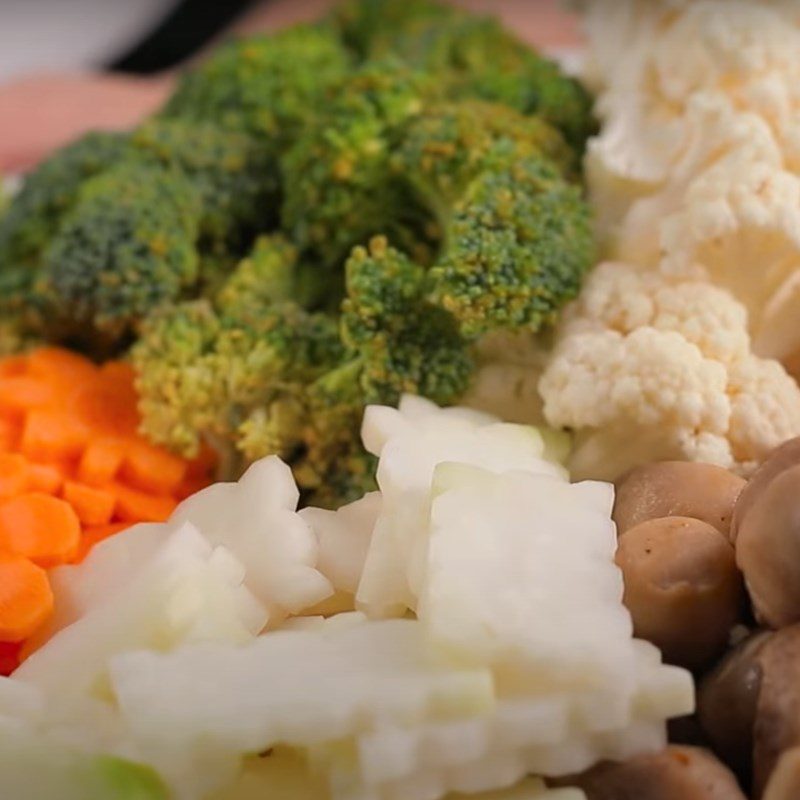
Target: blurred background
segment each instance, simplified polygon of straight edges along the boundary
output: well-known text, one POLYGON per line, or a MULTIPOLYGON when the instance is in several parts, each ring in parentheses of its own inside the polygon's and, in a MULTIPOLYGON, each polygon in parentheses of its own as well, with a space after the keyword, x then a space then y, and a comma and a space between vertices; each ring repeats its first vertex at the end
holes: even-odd
MULTIPOLYGON (((226 36, 275 29, 319 16, 333 0, 105 0, 0 0, 0 172, 22 172, 53 149, 91 128, 125 128, 157 108, 170 89, 174 72, 202 55, 226 36)), ((451 0, 458 5, 499 16, 519 35, 534 45, 553 51, 567 51, 581 44, 577 20, 555 0, 451 0)))

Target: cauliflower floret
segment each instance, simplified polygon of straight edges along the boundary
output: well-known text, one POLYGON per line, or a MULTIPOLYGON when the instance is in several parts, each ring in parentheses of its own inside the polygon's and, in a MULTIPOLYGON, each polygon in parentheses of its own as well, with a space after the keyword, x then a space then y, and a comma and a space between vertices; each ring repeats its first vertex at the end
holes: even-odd
POLYGON ((599 266, 561 323, 554 353, 539 383, 546 419, 551 425, 575 429, 578 443, 570 465, 573 476, 613 479, 633 465, 654 459, 677 458, 710 462, 746 473, 773 447, 800 432, 800 389, 777 362, 762 360, 751 353, 744 308, 722 290, 705 283, 673 281, 657 272, 640 271, 626 264, 610 263, 599 266))

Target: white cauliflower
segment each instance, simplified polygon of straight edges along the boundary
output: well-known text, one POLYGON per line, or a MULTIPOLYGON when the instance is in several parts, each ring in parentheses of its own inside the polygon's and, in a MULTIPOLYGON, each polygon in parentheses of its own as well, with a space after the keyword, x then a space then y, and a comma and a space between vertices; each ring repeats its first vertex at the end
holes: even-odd
POLYGON ((800 389, 777 362, 760 359, 751 352, 744 308, 725 291, 703 282, 672 280, 657 272, 643 271, 622 263, 605 263, 590 276, 579 299, 568 310, 561 324, 554 353, 539 385, 548 423, 576 430, 578 444, 571 465, 574 477, 614 478, 636 464, 664 457, 704 461, 747 473, 775 446, 800 432, 800 389))

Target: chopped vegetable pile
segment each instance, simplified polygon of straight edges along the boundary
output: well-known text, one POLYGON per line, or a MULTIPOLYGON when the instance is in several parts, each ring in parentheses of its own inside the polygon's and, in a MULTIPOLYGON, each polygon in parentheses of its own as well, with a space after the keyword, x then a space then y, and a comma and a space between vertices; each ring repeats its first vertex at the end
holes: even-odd
POLYGON ((20 644, 39 629, 53 613, 53 597, 45 569, 81 560, 94 544, 137 522, 167 520, 178 501, 210 482, 210 461, 187 462, 147 442, 137 434, 138 418, 132 370, 122 362, 109 362, 100 367, 74 353, 61 349, 39 348, 23 356, 0 359, 0 671, 7 675, 16 665, 20 644))
POLYGON ((162 111, 131 133, 93 133, 56 154, 29 176, 0 222, 0 350, 16 350, 40 339, 67 344, 101 358, 131 350, 145 435, 190 458, 206 445, 219 452, 223 473, 234 478, 254 459, 276 453, 291 463, 306 498, 331 508, 374 486, 374 461, 360 446, 357 429, 366 403, 396 403, 403 392, 417 392, 441 403, 455 403, 469 387, 475 368, 474 343, 493 330, 537 330, 552 323, 561 307, 575 295, 594 255, 589 210, 579 183, 580 159, 594 123, 586 90, 493 21, 426 0, 404 4, 358 0, 340 6, 322 22, 228 44, 183 79, 162 111))
POLYGON ((586 0, 588 89, 489 19, 430 0, 344 0, 316 23, 226 44, 181 78, 164 108, 133 131, 87 134, 36 168, 0 212, 0 794, 26 800, 743 800, 794 800, 800 797, 800 331, 796 321, 800 281, 800 13, 794 0, 586 0))

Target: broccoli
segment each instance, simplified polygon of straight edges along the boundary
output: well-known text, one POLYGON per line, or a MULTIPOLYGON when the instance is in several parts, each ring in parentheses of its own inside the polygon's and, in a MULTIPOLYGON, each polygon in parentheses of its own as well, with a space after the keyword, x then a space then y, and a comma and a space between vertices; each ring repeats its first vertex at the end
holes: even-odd
POLYGON ((286 193, 283 208, 283 226, 300 246, 314 251, 316 257, 330 267, 339 267, 351 248, 378 233, 385 233, 397 243, 412 248, 423 244, 423 232, 418 230, 423 219, 412 202, 404 181, 396 179, 389 169, 389 158, 401 139, 404 124, 423 110, 425 99, 434 90, 430 78, 415 73, 396 63, 369 64, 339 84, 331 101, 322 108, 309 130, 286 155, 282 162, 286 193))
POLYGON ((270 36, 260 36, 232 42, 222 47, 198 69, 186 74, 163 110, 163 116, 211 121, 230 129, 243 130, 269 145, 276 155, 296 138, 330 86, 346 74, 351 66, 349 54, 334 31, 321 25, 304 25, 270 36))
POLYGON ((202 215, 200 221, 201 244, 205 250, 218 253, 241 252, 254 233, 272 228, 276 224, 280 184, 276 164, 269 152, 257 139, 246 134, 226 130, 213 123, 169 119, 147 122, 132 134, 130 157, 180 170, 192 184, 199 197, 202 215))
POLYGON ((477 16, 428 0, 411 0, 401 3, 390 0, 351 0, 334 13, 333 18, 344 39, 363 59, 400 58, 412 67, 437 74, 444 90, 452 99, 477 98, 502 103, 526 114, 537 114, 560 130, 577 153, 582 153, 587 139, 597 128, 592 112, 591 98, 578 82, 563 75, 556 65, 538 55, 507 31, 494 18, 477 16))
POLYGON ((512 147, 506 168, 488 170, 475 179, 455 206, 445 235, 446 245, 442 257, 428 272, 431 300, 452 314, 458 320, 462 334, 471 338, 499 329, 538 329, 554 322, 557 313, 567 301, 576 295, 583 277, 593 262, 592 230, 589 210, 579 188, 566 182, 551 161, 536 155, 520 158, 512 147))
POLYGON ((251 255, 240 264, 214 298, 175 305, 149 317, 131 354, 137 370, 144 434, 189 456, 197 452, 203 440, 213 443, 236 463, 238 446, 253 455, 257 430, 266 440, 259 455, 277 451, 284 455, 301 445, 301 434, 288 424, 294 396, 302 407, 304 386, 340 361, 343 354, 335 318, 308 312, 290 300, 298 258, 297 250, 280 236, 260 239, 251 255), (272 416, 264 416, 268 408, 280 413, 286 427, 280 431, 272 416), (247 291, 257 284, 257 294, 247 291))
POLYGON ((45 325, 58 332, 58 338, 74 338, 87 344, 116 342, 134 330, 141 319, 159 305, 179 299, 183 291, 198 279, 198 261, 196 247, 199 213, 197 195, 182 173, 128 162, 101 174, 83 184, 74 206, 66 216, 46 252, 34 295, 43 301, 46 312, 45 325))

